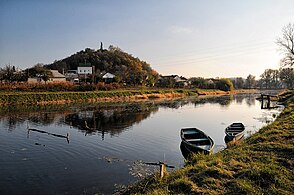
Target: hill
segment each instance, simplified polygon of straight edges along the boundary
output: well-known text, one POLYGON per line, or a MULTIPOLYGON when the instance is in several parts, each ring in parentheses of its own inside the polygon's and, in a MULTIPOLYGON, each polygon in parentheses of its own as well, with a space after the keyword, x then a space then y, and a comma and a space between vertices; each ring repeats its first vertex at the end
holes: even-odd
POLYGON ((109 72, 115 75, 117 82, 125 83, 129 85, 136 85, 140 84, 153 86, 158 78, 158 73, 154 70, 151 67, 148 63, 132 56, 132 55, 125 52, 119 48, 113 46, 109 46, 109 50, 101 48, 98 50, 87 48, 72 55, 64 59, 55 62, 51 64, 46 65, 47 68, 59 70, 59 72, 71 70, 77 70, 77 67, 82 63, 91 63, 91 66, 95 66, 95 76, 99 81, 103 74, 109 72))

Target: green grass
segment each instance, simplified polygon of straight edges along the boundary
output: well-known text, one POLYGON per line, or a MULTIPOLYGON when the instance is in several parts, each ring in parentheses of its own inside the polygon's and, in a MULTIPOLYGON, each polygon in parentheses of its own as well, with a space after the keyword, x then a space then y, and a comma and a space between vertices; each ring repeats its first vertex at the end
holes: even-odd
POLYGON ((286 108, 273 123, 263 128, 258 132, 245 140, 243 144, 231 147, 211 156, 200 155, 194 155, 191 159, 186 162, 185 166, 175 171, 170 173, 162 179, 155 175, 145 179, 130 187, 123 193, 128 194, 294 194, 294 100, 294 93, 286 92, 286 108))

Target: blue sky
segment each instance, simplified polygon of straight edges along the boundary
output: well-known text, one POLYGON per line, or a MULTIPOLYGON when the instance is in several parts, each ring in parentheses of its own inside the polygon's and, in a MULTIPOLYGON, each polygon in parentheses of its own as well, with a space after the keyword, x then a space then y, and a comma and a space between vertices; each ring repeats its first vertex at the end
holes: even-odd
POLYGON ((252 74, 258 77, 267 68, 278 68, 279 61, 282 57, 275 43, 276 38, 281 35, 281 28, 294 20, 294 0, 288 0, 187 0, 183 1, 173 0, 79 0, 25 0, 0 0, 0 66, 3 67, 8 64, 21 68, 26 68, 38 63, 48 64, 61 59, 86 48, 99 49, 101 40, 106 48, 110 45, 117 46, 136 57, 148 62, 156 70, 163 75, 174 74, 189 77, 195 76, 208 77, 226 77, 245 76, 252 74))

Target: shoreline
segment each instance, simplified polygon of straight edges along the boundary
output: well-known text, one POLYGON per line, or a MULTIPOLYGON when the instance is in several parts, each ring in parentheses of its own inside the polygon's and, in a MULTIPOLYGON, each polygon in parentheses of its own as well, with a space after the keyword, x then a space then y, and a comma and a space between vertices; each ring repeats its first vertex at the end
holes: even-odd
POLYGON ((15 105, 19 105, 34 104, 38 105, 55 104, 65 104, 79 102, 121 102, 128 101, 149 100, 171 98, 180 98, 192 96, 208 96, 227 95, 239 93, 254 93, 258 90, 243 90, 225 91, 217 90, 195 89, 125 89, 121 90, 99 91, 73 92, 0 92, 0 105, 6 106, 15 105))
POLYGON ((115 194, 292 194, 294 191, 293 171, 294 167, 294 140, 293 136, 294 118, 294 92, 289 91, 284 93, 286 107, 274 122, 260 129, 257 133, 246 139, 243 143, 226 149, 213 155, 208 156, 201 154, 195 155, 185 163, 184 167, 178 169, 167 174, 164 178, 160 178, 158 173, 142 180, 115 194))
POLYGON ((198 95, 196 90, 176 89, 141 89, 135 90, 122 90, 100 91, 74 92, 6 92, 8 93, 2 92, 0 94, 0 105, 6 106, 15 105, 38 104, 36 105, 57 104, 65 104, 79 102, 116 102, 136 100, 148 100, 166 98, 175 98, 191 96, 196 96, 198 95))

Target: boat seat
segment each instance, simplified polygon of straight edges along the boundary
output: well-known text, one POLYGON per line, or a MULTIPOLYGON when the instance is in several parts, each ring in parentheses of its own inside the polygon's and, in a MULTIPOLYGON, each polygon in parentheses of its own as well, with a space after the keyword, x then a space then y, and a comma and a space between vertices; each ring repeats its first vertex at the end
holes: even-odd
POLYGON ((189 142, 194 141, 205 141, 209 139, 206 138, 202 138, 198 139, 187 139, 185 140, 189 142))
POLYGON ((242 132, 244 130, 228 130, 225 132, 242 132))
POLYGON ((226 129, 246 129, 243 127, 229 127, 226 129))

